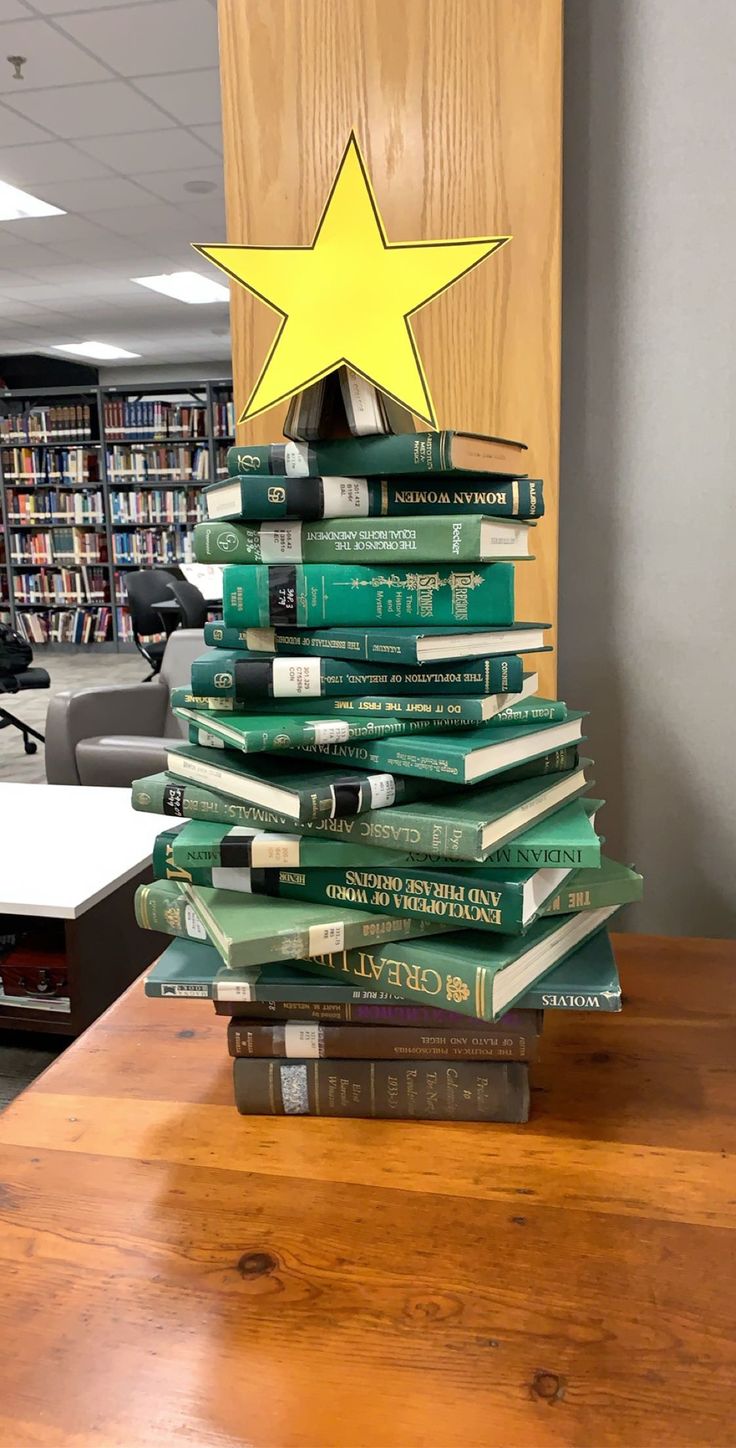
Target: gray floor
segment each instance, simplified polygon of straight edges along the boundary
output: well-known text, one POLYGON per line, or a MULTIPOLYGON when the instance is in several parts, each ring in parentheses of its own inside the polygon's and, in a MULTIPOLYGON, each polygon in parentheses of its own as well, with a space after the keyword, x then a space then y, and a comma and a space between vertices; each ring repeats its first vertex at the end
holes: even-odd
MULTIPOLYGON (((46 668, 50 675, 51 685, 48 690, 27 692, 0 697, 0 703, 26 722, 43 732, 47 709, 52 696, 62 690, 96 684, 141 682, 149 670, 138 653, 117 653, 91 649, 75 651, 37 649, 33 665, 46 668)), ((52 1062, 64 1045, 53 1037, 20 1032, 0 1031, 0 1111, 52 1062)), ((45 780, 43 746, 39 745, 37 755, 25 755, 21 734, 14 729, 0 729, 0 780, 43 784, 45 780)))

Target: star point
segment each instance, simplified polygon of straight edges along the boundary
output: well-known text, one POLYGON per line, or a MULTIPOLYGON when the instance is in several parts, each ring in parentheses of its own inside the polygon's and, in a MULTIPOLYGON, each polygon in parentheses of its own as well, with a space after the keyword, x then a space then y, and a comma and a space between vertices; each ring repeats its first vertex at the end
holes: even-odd
POLYGON ((282 317, 280 324, 257 381, 239 421, 245 421, 281 403, 341 365, 347 365, 432 426, 436 426, 434 408, 410 321, 414 314, 511 239, 505 236, 405 243, 389 243, 357 137, 351 132, 311 244, 305 247, 262 247, 228 244, 195 246, 197 251, 282 317))

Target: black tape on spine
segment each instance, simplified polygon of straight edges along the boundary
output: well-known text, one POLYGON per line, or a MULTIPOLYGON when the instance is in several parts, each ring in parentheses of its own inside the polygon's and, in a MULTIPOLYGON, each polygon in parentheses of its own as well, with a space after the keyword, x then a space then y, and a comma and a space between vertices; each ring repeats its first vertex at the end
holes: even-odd
POLYGON ((362 801, 362 783, 356 779, 347 778, 336 781, 331 787, 333 802, 332 818, 343 818, 353 816, 360 812, 362 801))
POLYGON ((291 479, 285 486, 286 495, 284 516, 307 521, 323 519, 324 515, 324 491, 322 478, 310 478, 291 479))
POLYGON ((251 888, 251 893, 269 896, 279 896, 279 879, 280 871, 276 868, 259 867, 251 870, 250 882, 251 888))
POLYGON ((246 660, 236 660, 234 671, 234 687, 236 700, 248 701, 254 698, 273 697, 272 670, 272 659, 256 660, 248 659, 246 660))
POLYGON ((164 786, 163 803, 163 810, 164 814, 183 817, 184 813, 184 808, 185 786, 177 784, 170 783, 164 786))
POLYGON ((220 867, 235 868, 251 868, 253 836, 234 836, 226 835, 220 843, 220 867))
POLYGON ((273 626, 297 624, 297 580, 296 567, 292 565, 273 565, 268 568, 269 621, 273 626))

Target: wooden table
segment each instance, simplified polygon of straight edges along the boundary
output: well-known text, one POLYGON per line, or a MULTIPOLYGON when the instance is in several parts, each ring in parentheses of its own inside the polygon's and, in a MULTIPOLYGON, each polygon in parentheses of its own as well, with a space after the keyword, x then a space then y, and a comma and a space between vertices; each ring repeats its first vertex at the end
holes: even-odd
POLYGON ((549 1014, 528 1127, 238 1118, 233 1107, 223 1024, 205 1003, 146 1001, 136 985, 0 1118, 0 1361, 0 1443, 51 1448, 267 1445, 271 1448, 457 1448, 734 1443, 734 1210, 736 949, 727 943, 626 937, 616 941, 628 1003, 622 1017, 549 1014))

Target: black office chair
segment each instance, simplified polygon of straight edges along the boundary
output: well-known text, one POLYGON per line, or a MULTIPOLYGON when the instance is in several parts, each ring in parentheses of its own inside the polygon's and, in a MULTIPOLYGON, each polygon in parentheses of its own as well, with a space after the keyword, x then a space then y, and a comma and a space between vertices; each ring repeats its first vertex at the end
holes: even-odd
POLYGON ((207 602, 199 588, 185 580, 168 582, 168 589, 173 595, 179 605, 182 625, 187 629, 202 629, 207 619, 208 609, 207 602))
MULTIPOLYGON (((31 689, 48 689, 50 684, 49 674, 46 670, 39 668, 30 668, 16 674, 8 674, 0 673, 0 696, 12 694, 31 689)), ((5 708, 0 707, 0 730, 9 727, 17 728, 21 733, 26 754, 35 754, 37 750, 37 742, 44 743, 45 736, 5 708)))
MULTIPOLYGON (((162 633, 162 615, 153 607, 167 596, 167 590, 172 581, 172 573, 161 569, 147 569, 128 573, 126 579, 127 599, 134 641, 139 651, 151 668, 151 672, 142 682, 148 682, 160 672, 165 647, 166 639, 156 641, 150 636, 162 633)), ((167 636, 177 624, 175 618, 170 625, 163 623, 167 636)))

